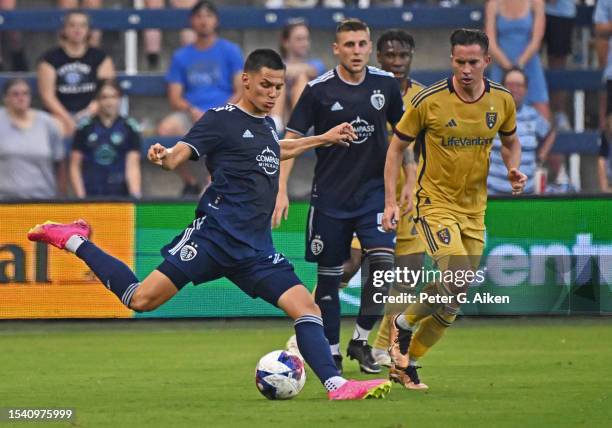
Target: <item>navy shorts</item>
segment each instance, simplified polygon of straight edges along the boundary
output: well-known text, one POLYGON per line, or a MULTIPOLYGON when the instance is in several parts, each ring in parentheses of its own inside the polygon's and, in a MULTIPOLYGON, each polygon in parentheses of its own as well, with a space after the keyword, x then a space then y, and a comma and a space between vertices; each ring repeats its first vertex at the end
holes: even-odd
POLYGON ((169 277, 179 289, 186 284, 186 278, 195 285, 221 278, 226 277, 252 298, 261 298, 276 306, 281 295, 294 286, 302 283, 295 273, 292 264, 272 247, 267 251, 256 251, 220 231, 204 217, 196 220, 180 234, 175 237, 171 243, 162 248, 161 253, 165 260, 157 269, 169 277), (236 253, 250 252, 254 255, 247 257, 235 257, 236 253))
POLYGON ((382 226, 382 212, 374 210, 353 218, 343 219, 331 217, 312 206, 309 211, 306 232, 306 261, 315 262, 323 266, 337 266, 341 265, 350 258, 350 250, 353 234, 356 233, 363 250, 377 248, 387 248, 394 249, 396 232, 385 232, 382 226))

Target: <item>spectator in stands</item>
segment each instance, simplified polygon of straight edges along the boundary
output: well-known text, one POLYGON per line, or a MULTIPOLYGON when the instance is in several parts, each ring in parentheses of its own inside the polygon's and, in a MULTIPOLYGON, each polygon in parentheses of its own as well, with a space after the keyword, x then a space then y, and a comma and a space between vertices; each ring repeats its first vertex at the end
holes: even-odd
MULTIPOLYGON (((534 177, 535 177, 537 164, 545 162, 554 143, 556 133, 547 120, 533 107, 525 102, 528 89, 528 78, 522 69, 514 68, 507 72, 502 83, 511 93, 515 102, 517 110, 516 122, 517 126, 517 134, 521 143, 521 158, 520 171, 527 175, 528 180, 524 190, 525 195, 534 193, 535 187, 534 177)), ((501 154, 501 140, 497 137, 494 141, 491 153, 489 174, 487 186, 489 194, 501 194, 512 195, 512 189, 507 178, 507 170, 501 154)))
MULTIPOLYGON (((148 70, 158 70, 160 63, 160 56, 161 50, 162 34, 159 29, 149 29, 144 31, 144 47, 147 63, 148 70)), ((184 46, 194 42, 195 40, 195 35, 192 29, 183 29, 180 34, 181 41, 181 45, 184 46)), ((175 8, 180 8, 187 9, 193 7, 196 1, 197 0, 170 0, 170 4, 175 8)), ((158 9, 166 7, 165 0, 145 0, 145 8, 158 9)))
POLYGON ((102 79, 111 79, 115 77, 115 71, 112 59, 101 50, 90 46, 88 40, 90 35, 89 16, 81 11, 74 11, 66 14, 60 34, 59 47, 47 51, 42 57, 38 66, 38 83, 39 91, 44 107, 60 121, 65 136, 72 136, 78 119, 96 114, 97 110, 97 105, 94 99, 97 88, 97 82, 102 79))
MULTIPOLYGON (((171 136, 184 135, 191 127, 208 109, 236 101, 240 98, 241 76, 243 64, 243 57, 238 45, 217 36, 218 24, 218 14, 216 6, 208 1, 202 0, 197 2, 190 11, 190 21, 197 38, 195 42, 180 49, 174 53, 171 64, 166 76, 169 102, 175 112, 164 118, 159 124, 158 133, 163 136, 171 136)), ((201 190, 194 176, 184 166, 176 170, 185 184, 183 194, 198 194, 201 190)))
POLYGON ((612 188, 610 186, 610 177, 612 177, 612 157, 610 154, 610 149, 609 138, 612 134, 612 116, 609 116, 607 128, 601 135, 600 147, 598 161, 598 178, 601 192, 612 192, 612 188))
POLYGON ((543 0, 488 0, 485 6, 485 26, 486 32, 490 39, 490 51, 496 63, 491 67, 490 78, 495 81, 500 81, 504 73, 514 67, 524 69, 529 81, 529 90, 526 96, 526 102, 534 106, 547 120, 551 119, 547 86, 544 73, 538 52, 542 41, 545 29, 545 6, 543 0))
MULTIPOLYGON (((10 54, 12 66, 9 70, 19 72, 27 71, 29 67, 24 50, 22 33, 18 31, 7 31, 2 33, 3 38, 7 45, 8 50, 10 54)), ((16 0, 0 0, 0 11, 13 11, 16 7, 16 0)), ((5 71, 7 68, 1 55, 2 48, 0 46, 0 71, 5 71)))
POLYGON ((31 90, 25 79, 9 79, 3 87, 4 107, 0 110, 0 169, 2 176, 0 180, 0 199, 28 199, 35 198, 48 199, 58 197, 58 186, 65 191, 65 177, 62 166, 64 151, 60 129, 54 119, 45 112, 31 108, 31 90))
MULTIPOLYGON (((102 0, 82 0, 79 5, 79 0, 58 0, 58 6, 60 9, 75 10, 80 8, 87 9, 100 9, 102 6, 102 0)), ((102 40, 102 32, 99 30, 91 30, 89 38, 89 42, 90 46, 95 47, 100 47, 102 40)))
POLYGON ((310 31, 305 21, 300 19, 290 22, 281 29, 279 50, 286 65, 286 77, 284 91, 284 96, 279 98, 276 105, 271 114, 275 121, 279 132, 284 129, 284 124, 293 108, 300 96, 307 82, 313 79, 325 71, 325 64, 319 59, 313 58, 309 58, 310 48, 310 31))
POLYGON ((593 17, 595 28, 595 34, 598 40, 598 46, 603 47, 598 54, 600 67, 605 68, 604 73, 604 78, 606 82, 606 88, 607 96, 605 108, 602 108, 602 112, 600 120, 603 126, 607 128, 606 123, 610 121, 610 117, 612 114, 612 43, 609 42, 612 35, 612 0, 599 0, 596 5, 593 17), (607 52, 607 57, 603 51, 605 48, 607 52))
MULTIPOLYGON (((547 0, 546 5, 546 22, 545 37, 548 62, 549 69, 565 69, 567 64, 567 60, 572 51, 573 33, 573 29, 577 11, 575 0, 547 0)), ((566 131, 571 129, 571 125, 566 111, 567 95, 565 91, 556 91, 551 93, 551 107, 557 129, 566 131)))
POLYGON ((119 112, 122 91, 118 83, 113 80, 108 80, 101 83, 96 97, 99 107, 98 114, 92 117, 81 121, 75 135, 70 158, 70 177, 73 189, 78 198, 97 196, 132 197, 141 198, 141 173, 140 166, 141 136, 137 124, 133 119, 122 117, 119 112))

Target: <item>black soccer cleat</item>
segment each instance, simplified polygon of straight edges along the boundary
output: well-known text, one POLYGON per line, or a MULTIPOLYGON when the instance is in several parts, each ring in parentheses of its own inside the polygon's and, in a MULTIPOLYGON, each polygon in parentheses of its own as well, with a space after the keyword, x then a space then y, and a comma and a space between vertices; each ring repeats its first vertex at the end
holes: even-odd
POLYGON ((397 317, 394 320, 394 324, 398 331, 396 341, 398 344, 399 350, 402 355, 406 355, 408 353, 408 349, 412 338, 412 334, 413 334, 412 330, 405 330, 398 326, 396 321, 397 317))
POLYGON ((342 362, 343 358, 342 355, 338 354, 333 354, 332 356, 334 360, 334 362, 338 371, 338 375, 342 375, 343 371, 343 366, 342 362))
POLYGON ((381 368, 379 365, 374 359, 372 355, 372 348, 366 340, 350 340, 347 350, 347 355, 352 360, 354 359, 358 361, 362 372, 370 374, 376 374, 381 372, 381 368))

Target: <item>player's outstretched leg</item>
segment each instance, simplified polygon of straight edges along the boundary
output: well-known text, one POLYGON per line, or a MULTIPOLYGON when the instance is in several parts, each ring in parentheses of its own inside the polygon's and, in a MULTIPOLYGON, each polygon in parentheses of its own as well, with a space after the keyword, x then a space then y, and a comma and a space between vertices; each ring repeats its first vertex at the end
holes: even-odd
POLYGON ((320 310, 314 301, 311 295, 303 285, 299 284, 289 289, 280 296, 277 305, 287 313, 295 321, 294 325, 298 346, 302 355, 328 391, 329 400, 347 400, 371 398, 384 398, 385 394, 390 390, 391 382, 381 379, 366 381, 348 380, 340 376, 334 362, 327 339, 325 338, 320 310))
POLYGON ((374 298, 375 294, 382 293, 386 296, 388 292, 390 284, 386 282, 382 287, 375 286, 374 279, 377 272, 381 272, 392 271, 394 267, 394 255, 393 250, 381 248, 368 251, 365 258, 369 265, 369 270, 367 279, 362 287, 360 309, 352 339, 349 343, 347 351, 347 355, 352 359, 356 359, 359 363, 361 371, 365 373, 375 374, 381 371, 380 365, 375 361, 372 352, 372 348, 368 343, 369 334, 382 313, 384 308, 384 303, 377 303, 377 299, 374 298))
POLYGON ((88 239, 90 234, 90 226, 83 220, 79 220, 69 224, 64 224, 49 222, 33 227, 27 234, 28 240, 44 242, 73 253, 87 264, 105 286, 119 298, 124 305, 138 312, 149 311, 155 309, 176 294, 177 289, 167 276, 157 270, 153 272, 143 281, 139 282, 136 276, 126 264, 104 252, 88 239))
POLYGON ((340 316, 341 312, 340 308, 339 291, 340 282, 343 274, 342 266, 329 267, 318 265, 317 284, 314 295, 314 299, 320 308, 324 325, 325 336, 329 342, 329 346, 338 370, 342 373, 342 358, 339 347, 340 337, 340 316))

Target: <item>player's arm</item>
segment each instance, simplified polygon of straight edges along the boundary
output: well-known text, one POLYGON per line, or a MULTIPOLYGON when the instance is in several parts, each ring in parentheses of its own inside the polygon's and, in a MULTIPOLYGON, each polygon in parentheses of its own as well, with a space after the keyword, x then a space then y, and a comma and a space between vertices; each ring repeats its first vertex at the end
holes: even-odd
POLYGON ((179 142, 171 148, 167 148, 158 143, 151 146, 148 150, 147 157, 150 162, 161 167, 166 170, 173 170, 191 158, 192 154, 192 150, 190 146, 181 142, 179 142))
POLYGON ((357 137, 352 127, 349 123, 345 122, 332 128, 323 134, 295 139, 286 139, 280 141, 281 151, 281 160, 285 160, 297 157, 306 151, 312 149, 325 145, 331 145, 336 144, 348 147, 353 140, 357 137))
POLYGON ((400 197, 400 201, 401 217, 412 211, 413 207, 413 191, 416 181, 416 176, 417 166, 414 155, 413 145, 409 145, 404 151, 402 168, 404 169, 405 183, 404 183, 400 197))
POLYGON ((501 154, 508 171, 508 178, 512 187, 512 194, 517 195, 522 193, 528 177, 519 170, 521 155, 521 146, 516 132, 514 132, 510 135, 500 134, 501 144, 502 142, 501 154))
MULTIPOLYGON (((279 188, 275 208, 272 219, 272 227, 276 228, 279 226, 282 219, 287 220, 289 208, 288 189, 288 180, 295 162, 295 158, 291 158, 280 162, 279 183, 279 188)), ((300 138, 299 134, 288 131, 285 135, 285 139, 283 141, 300 138)))
MULTIPOLYGON (((317 108, 316 98, 313 95, 310 86, 306 85, 296 104, 286 127, 287 131, 283 140, 287 145, 289 140, 299 139, 305 134, 312 125, 314 121, 314 112, 317 108)), ((287 219, 289 207, 288 190, 288 180, 294 165, 295 159, 292 157, 280 162, 279 187, 276 203, 272 218, 272 227, 278 227, 282 219, 287 219)), ((281 146, 281 156, 283 151, 281 146)))
POLYGON ((397 227, 397 222, 399 219, 399 209, 396 198, 396 187, 403 161, 404 151, 414 140, 414 138, 406 137, 402 139, 396 133, 392 138, 391 142, 387 151, 384 173, 385 195, 385 206, 382 225, 384 229, 388 231, 393 230, 397 227))

